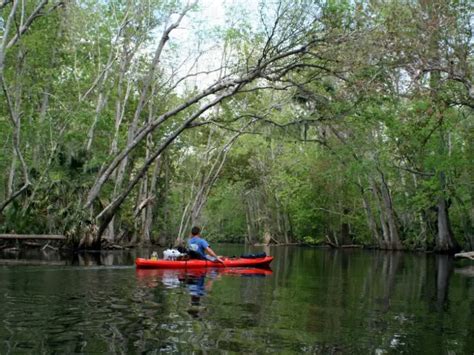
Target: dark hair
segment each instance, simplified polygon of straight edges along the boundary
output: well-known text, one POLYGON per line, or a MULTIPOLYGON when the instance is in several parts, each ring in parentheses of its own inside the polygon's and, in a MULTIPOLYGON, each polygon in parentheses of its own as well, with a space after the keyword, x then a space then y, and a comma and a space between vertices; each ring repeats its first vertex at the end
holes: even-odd
POLYGON ((199 227, 195 226, 191 229, 191 234, 194 236, 199 235, 201 231, 201 229, 199 227))

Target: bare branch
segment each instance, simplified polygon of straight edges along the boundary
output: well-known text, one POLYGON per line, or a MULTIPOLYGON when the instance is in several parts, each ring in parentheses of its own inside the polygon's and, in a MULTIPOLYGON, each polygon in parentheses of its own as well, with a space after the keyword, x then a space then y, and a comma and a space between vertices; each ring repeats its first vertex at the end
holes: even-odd
MULTIPOLYGON (((2 42, 0 46, 0 75, 4 76, 3 75, 4 64, 5 52, 7 48, 7 45, 8 37, 11 27, 12 23, 14 19, 19 1, 18 0, 14 0, 12 8, 8 17, 7 20, 3 33, 3 37, 2 42)), ((2 81, 3 79, 4 78, 0 78, 2 81)))
POLYGON ((137 207, 134 213, 134 217, 137 218, 139 214, 147 205, 152 204, 156 197, 157 196, 153 195, 143 200, 137 207))
POLYGON ((2 89, 4 93, 7 105, 8 111, 8 116, 14 128, 17 126, 17 120, 15 117, 13 106, 10 95, 7 89, 3 74, 4 73, 0 73, 0 84, 2 85, 2 89))
MULTIPOLYGON (((267 40, 264 46, 262 51, 262 55, 258 61, 258 65, 260 64, 263 59, 267 54, 270 50, 271 43, 276 32, 279 23, 281 18, 280 12, 281 8, 281 2, 278 3, 277 13, 277 17, 273 23, 270 33, 267 32, 267 30, 266 26, 264 26, 267 36, 267 40)), ((266 24, 263 18, 263 11, 260 11, 262 24, 266 24)))
POLYGON ((399 169, 404 170, 417 175, 431 177, 435 176, 436 175, 432 173, 428 173, 412 169, 407 167, 403 167, 398 165, 392 165, 396 168, 399 169))
MULTIPOLYGON (((115 56, 113 56, 113 51, 110 51, 107 63, 105 67, 97 77, 89 89, 79 98, 79 102, 83 101, 94 89, 98 84, 105 76, 106 79, 106 74, 115 62, 118 57, 118 49, 115 56)), ((115 47, 124 29, 128 22, 128 10, 122 22, 113 42, 111 47, 115 47)))

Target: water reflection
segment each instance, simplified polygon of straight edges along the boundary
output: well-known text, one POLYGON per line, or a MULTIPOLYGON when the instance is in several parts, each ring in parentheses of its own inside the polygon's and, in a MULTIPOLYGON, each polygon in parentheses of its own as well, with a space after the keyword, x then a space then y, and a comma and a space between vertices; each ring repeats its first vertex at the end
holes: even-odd
POLYGON ((469 277, 474 277, 474 265, 470 265, 468 266, 463 267, 459 268, 457 268, 453 271, 457 274, 464 275, 462 276, 469 277))
MULTIPOLYGON (((474 272, 470 261, 453 259, 447 256, 360 250, 326 250, 296 247, 270 247, 270 252, 275 258, 272 267, 274 271, 257 269, 136 270, 133 263, 135 256, 149 256, 149 251, 117 251, 105 253, 80 253, 58 260, 52 255, 41 260, 51 262, 65 260, 67 266, 0 266, 0 315, 0 353, 154 353, 158 352, 195 353, 353 353, 360 354, 387 353, 472 354, 474 347, 474 279, 469 275, 474 272)), ((261 250, 242 250, 242 246, 218 246, 226 256, 261 250)), ((0 252, 0 258, 14 258, 0 252)), ((36 261, 41 258, 37 255, 31 255, 36 261)))
POLYGON ((446 255, 437 255, 436 260, 436 308, 438 311, 447 310, 449 306, 448 294, 450 278, 453 271, 453 257, 446 255))
POLYGON ((223 276, 246 277, 266 277, 273 273, 271 269, 253 268, 196 268, 194 269, 136 269, 136 274, 139 284, 152 288, 158 287, 162 285, 166 288, 174 288, 185 287, 190 297, 189 307, 186 311, 195 318, 201 318, 208 309, 201 304, 201 299, 209 293, 214 282, 223 276))
POLYGON ((67 266, 97 266, 134 265, 134 260, 138 251, 136 250, 104 251, 86 251, 75 252, 67 250, 35 249, 27 249, 13 252, 0 250, 0 265, 43 265, 58 266, 62 265, 67 266))
POLYGON ((211 288, 211 283, 206 283, 205 280, 213 281, 219 278, 223 275, 229 276, 248 277, 263 277, 272 275, 273 271, 271 269, 255 268, 195 268, 191 269, 136 269, 136 275, 140 284, 150 287, 156 287, 161 284, 168 288, 176 288, 187 284, 190 293, 201 297, 205 295, 207 290, 211 288))

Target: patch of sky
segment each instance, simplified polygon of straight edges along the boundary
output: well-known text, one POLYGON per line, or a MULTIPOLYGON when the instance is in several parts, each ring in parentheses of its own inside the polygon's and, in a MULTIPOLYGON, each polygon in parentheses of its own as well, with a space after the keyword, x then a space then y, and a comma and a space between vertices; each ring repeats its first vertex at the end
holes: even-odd
MULTIPOLYGON (((258 24, 258 2, 247 0, 200 0, 196 9, 190 12, 182 21, 179 27, 170 34, 170 41, 164 52, 163 68, 167 76, 173 76, 176 83, 179 79, 178 91, 182 93, 198 89, 202 89, 211 85, 224 75, 229 74, 222 68, 225 66, 231 69, 232 65, 224 53, 226 35, 231 28, 243 28, 245 24, 252 26, 258 24), (222 65, 224 60, 227 60, 226 65, 222 65)), ((155 43, 150 44, 150 48, 155 48, 159 40, 162 28, 156 30, 155 43)))

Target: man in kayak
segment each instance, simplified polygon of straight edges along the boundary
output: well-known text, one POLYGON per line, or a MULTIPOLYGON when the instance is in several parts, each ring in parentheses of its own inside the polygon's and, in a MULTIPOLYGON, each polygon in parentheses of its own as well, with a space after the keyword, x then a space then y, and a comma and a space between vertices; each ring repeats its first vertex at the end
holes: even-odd
POLYGON ((191 236, 189 240, 188 239, 188 244, 189 254, 191 258, 207 260, 211 261, 215 261, 223 263, 223 261, 210 247, 208 242, 200 236, 201 230, 199 227, 195 226, 191 230, 191 236))

